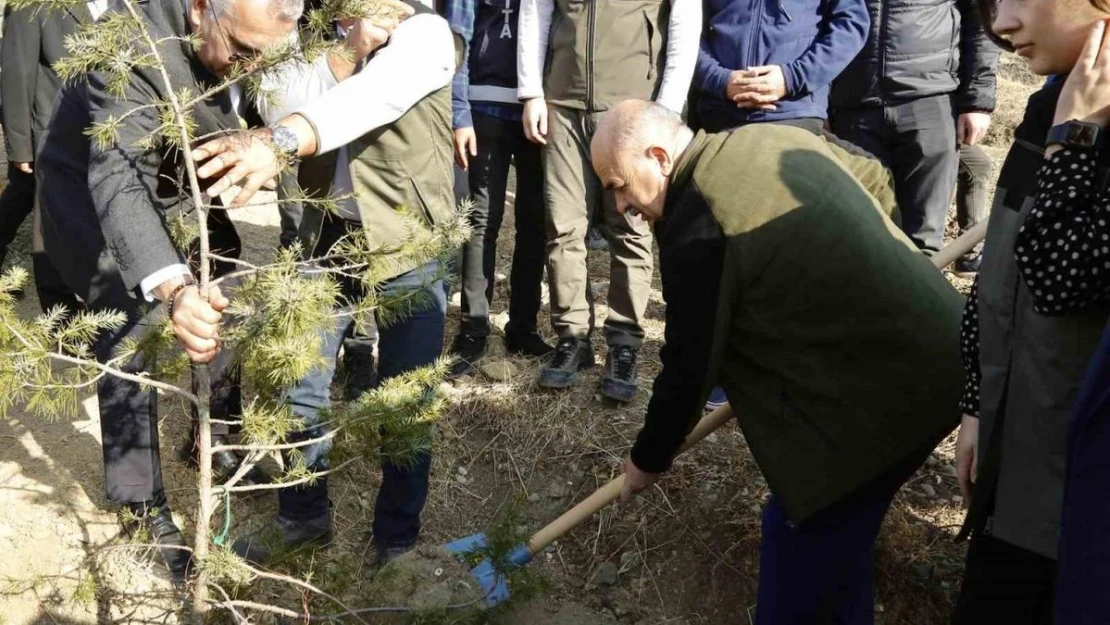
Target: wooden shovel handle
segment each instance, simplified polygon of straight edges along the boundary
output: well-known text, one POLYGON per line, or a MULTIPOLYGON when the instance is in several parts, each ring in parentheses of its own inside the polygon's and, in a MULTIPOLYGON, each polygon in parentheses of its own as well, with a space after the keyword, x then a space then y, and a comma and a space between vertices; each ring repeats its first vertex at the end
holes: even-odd
POLYGON ((980 242, 985 238, 988 224, 986 219, 965 232, 931 257, 931 260, 936 268, 942 270, 965 254, 969 252, 980 242))
MULTIPOLYGON (((536 554, 619 497, 624 487, 625 476, 622 474, 602 487, 533 535, 528 544, 528 548, 531 553, 536 554)), ((736 416, 727 403, 701 419, 685 440, 678 453, 682 453, 736 416)))

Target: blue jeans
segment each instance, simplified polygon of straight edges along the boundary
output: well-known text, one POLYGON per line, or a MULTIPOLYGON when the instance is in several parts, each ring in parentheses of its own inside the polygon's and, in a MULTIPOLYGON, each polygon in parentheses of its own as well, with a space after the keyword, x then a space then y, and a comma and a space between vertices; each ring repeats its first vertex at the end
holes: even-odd
MULTIPOLYGON (((446 300, 439 263, 433 262, 394 278, 378 288, 383 295, 404 293, 419 290, 425 293, 431 305, 387 326, 379 324, 378 381, 384 380, 433 363, 442 351, 446 311, 446 300)), ((376 502, 373 529, 375 545, 383 548, 409 546, 416 541, 420 528, 420 515, 428 494, 431 454, 422 454, 406 465, 398 465, 382 460, 383 481, 376 502)), ((319 414, 330 407, 330 388, 340 347, 354 320, 342 316, 334 329, 325 333, 323 347, 325 364, 314 371, 291 390, 287 399, 294 413, 303 419, 307 427, 289 440, 304 440, 321 436, 326 433, 325 425, 319 424, 319 414)), ((307 520, 326 514, 329 508, 327 476, 312 485, 278 490, 279 516, 295 520, 307 520)), ((329 469, 328 450, 331 444, 326 442, 302 448, 307 466, 316 471, 329 469)), ((352 299, 360 295, 358 284, 345 279, 342 288, 344 297, 352 299)), ((329 223, 325 230, 336 227, 329 223)))

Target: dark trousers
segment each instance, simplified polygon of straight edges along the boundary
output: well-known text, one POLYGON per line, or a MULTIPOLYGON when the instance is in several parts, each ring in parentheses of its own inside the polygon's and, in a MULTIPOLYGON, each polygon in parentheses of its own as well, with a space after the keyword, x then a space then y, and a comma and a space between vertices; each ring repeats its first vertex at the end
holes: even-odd
MULTIPOLYGON (((5 260, 8 250, 24 220, 33 213, 36 187, 35 176, 21 171, 9 164, 7 173, 8 182, 0 196, 0 265, 5 260)), ((32 266, 36 289, 41 309, 45 312, 58 305, 64 306, 69 311, 77 311, 81 306, 74 294, 66 285, 49 259, 44 253, 36 252, 32 254, 32 266)))
POLYGON ((1009 625, 1052 625, 1054 587, 1057 570, 1056 561, 982 533, 972 535, 968 552, 961 592, 953 617, 953 625, 989 625, 995 623, 1009 625))
POLYGON ((545 257, 543 183, 540 147, 525 138, 521 123, 474 112, 473 119, 479 154, 471 159, 468 174, 469 189, 473 204, 470 221, 474 233, 461 251, 462 311, 461 332, 475 336, 488 336, 490 303, 493 298, 497 240, 504 216, 508 175, 511 164, 515 164, 516 181, 515 220, 515 244, 510 279, 509 321, 511 332, 535 331, 539 311, 545 257))
POLYGON ((35 200, 35 178, 33 174, 28 174, 17 169, 10 163, 7 169, 7 184, 0 195, 0 264, 5 259, 9 247, 13 241, 26 217, 32 213, 35 200))
POLYGON ((939 250, 943 244, 947 215, 956 181, 959 156, 957 148, 955 120, 949 95, 940 95, 916 99, 900 104, 836 110, 832 117, 832 129, 835 134, 873 154, 892 170, 903 229, 919 248, 930 254, 939 250))
POLYGON ((929 451, 922 451, 909 458, 893 470, 835 505, 797 524, 790 521, 780 499, 773 495, 763 512, 759 586, 755 625, 870 625, 874 622, 873 573, 873 546, 885 515, 897 491, 924 461, 929 451))
MULTIPOLYGON (((442 351, 447 305, 439 262, 432 262, 397 277, 378 287, 379 294, 385 297, 420 291, 430 304, 393 323, 379 326, 378 361, 378 382, 433 363, 442 351)), ((420 454, 409 463, 399 464, 382 458, 383 477, 376 504, 373 530, 375 543, 382 547, 408 546, 416 541, 420 528, 420 515, 428 494, 431 459, 430 454, 420 454)), ((350 317, 341 317, 334 328, 325 332, 323 346, 324 363, 290 390, 287 399, 294 413, 303 419, 307 427, 290 440, 306 440, 324 435, 326 430, 319 417, 330 407, 330 387, 340 346, 353 321, 350 317)), ((328 479, 324 477, 305 487, 279 489, 279 515, 289 519, 302 520, 319 517, 328 511, 328 479)), ((326 221, 316 250, 326 251, 344 234, 361 229, 360 225, 333 219, 326 221)), ((302 448, 307 467, 320 472, 329 468, 328 453, 330 445, 326 442, 302 448)), ((363 290, 356 280, 344 278, 341 284, 344 297, 350 299, 363 298, 363 290)))
MULTIPOLYGON (((957 221, 961 234, 986 219, 989 212, 988 201, 990 194, 990 179, 993 163, 989 155, 979 146, 960 144, 959 149, 959 159, 956 191, 957 221)), ((981 249, 982 242, 975 249, 981 249)))
MULTIPOLYGON (((106 494, 109 501, 120 504, 162 499, 164 495, 161 473, 156 393, 131 382, 108 375, 97 384, 105 473, 106 494)), ((115 264, 107 250, 102 250, 100 256, 83 262, 76 260, 59 264, 67 283, 78 289, 87 287, 88 293, 86 304, 90 310, 116 310, 125 313, 127 321, 121 328, 104 332, 96 339, 95 352, 100 363, 112 359, 125 340, 138 340, 152 332, 160 332, 165 320, 165 305, 147 301, 126 288, 115 264)), ((223 351, 210 366, 211 394, 210 412, 213 419, 234 420, 241 416, 241 400, 238 372, 228 351, 223 351)), ((213 211, 210 227, 213 250, 221 255, 234 257, 239 254, 239 238, 224 211, 213 211)), ((125 372, 136 374, 153 371, 158 363, 140 353, 128 361, 116 365, 125 372)), ((44 236, 49 240, 64 242, 79 232, 64 230, 44 218, 44 236)), ((224 424, 213 424, 213 434, 227 434, 230 427, 224 424)), ((227 271, 229 265, 222 263, 216 266, 217 272, 227 271)))

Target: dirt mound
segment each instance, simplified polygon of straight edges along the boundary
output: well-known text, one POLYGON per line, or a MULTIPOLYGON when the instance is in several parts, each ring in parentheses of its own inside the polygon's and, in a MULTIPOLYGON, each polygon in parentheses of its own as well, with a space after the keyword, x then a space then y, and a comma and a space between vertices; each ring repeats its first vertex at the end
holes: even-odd
POLYGON ((416 612, 429 612, 447 609, 460 609, 481 608, 483 593, 470 571, 442 547, 420 546, 384 566, 375 577, 371 588, 372 604, 381 606, 404 607, 416 612))

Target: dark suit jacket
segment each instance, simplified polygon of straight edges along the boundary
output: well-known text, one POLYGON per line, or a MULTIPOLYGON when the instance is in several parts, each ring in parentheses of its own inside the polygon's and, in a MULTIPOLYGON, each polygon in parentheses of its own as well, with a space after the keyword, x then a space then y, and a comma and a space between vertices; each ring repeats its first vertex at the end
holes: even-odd
MULTIPOLYGON (((134 69, 121 97, 108 93, 107 76, 92 72, 86 83, 65 86, 41 145, 37 169, 45 249, 71 288, 85 297, 107 273, 118 273, 127 289, 134 290, 143 278, 165 267, 183 262, 183 255, 171 240, 166 220, 168 211, 187 210, 191 205, 187 184, 179 171, 180 153, 164 140, 156 140, 153 148, 143 145, 144 140, 159 134, 160 121, 157 109, 133 109, 166 99, 167 91, 157 70, 145 68, 134 69), (116 144, 103 149, 91 144, 84 132, 91 124, 129 114, 118 130, 116 144)), ((186 88, 199 95, 219 82, 197 59, 188 45, 179 40, 190 31, 181 0, 154 0, 140 4, 144 19, 154 39, 162 42, 159 48, 175 90, 186 88)), ((191 111, 196 138, 240 126, 225 90, 196 105, 191 111)))
POLYGON ((61 88, 61 81, 51 66, 67 55, 64 45, 65 38, 79 29, 79 25, 91 23, 91 16, 84 3, 57 10, 49 10, 37 6, 16 10, 5 10, 4 34, 0 51, 0 98, 3 102, 1 121, 4 129, 9 162, 34 162, 37 142, 46 127, 52 113, 54 100, 61 88))

